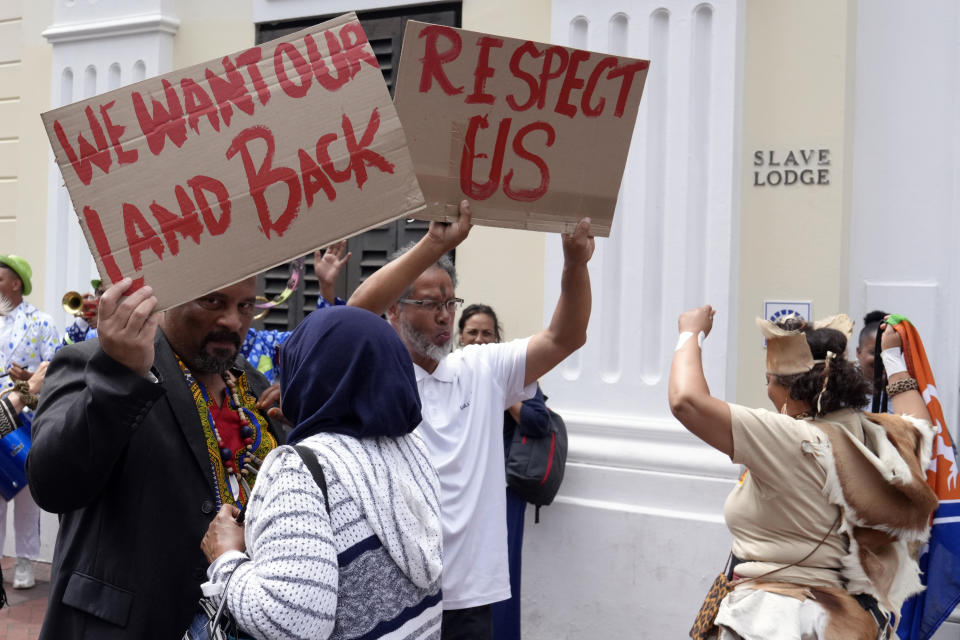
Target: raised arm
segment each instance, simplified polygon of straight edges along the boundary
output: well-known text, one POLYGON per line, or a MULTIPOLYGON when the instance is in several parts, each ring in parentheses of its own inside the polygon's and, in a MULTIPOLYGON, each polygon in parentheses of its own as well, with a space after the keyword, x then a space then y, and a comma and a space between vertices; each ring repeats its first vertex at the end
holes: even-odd
POLYGON ((131 286, 128 278, 104 293, 99 326, 101 343, 87 342, 59 351, 47 371, 40 402, 32 427, 33 444, 28 455, 26 471, 30 490, 39 505, 48 511, 61 513, 83 507, 98 496, 108 481, 132 437, 151 407, 163 394, 162 386, 146 378, 153 360, 157 315, 153 311, 157 302, 148 286, 120 300, 121 295, 131 286))
POLYGON ((681 336, 674 354, 668 386, 668 395, 671 412, 686 429, 711 446, 729 456, 733 453, 732 423, 729 405, 724 401, 711 396, 703 371, 701 350, 698 337, 701 330, 706 337, 711 331, 715 311, 708 305, 687 311, 680 315, 678 325, 681 336))
POLYGON ((343 240, 323 249, 317 249, 314 253, 314 273, 318 280, 320 300, 318 300, 318 309, 328 305, 323 302, 334 304, 336 299, 335 292, 335 284, 340 272, 353 253, 346 250, 347 241, 343 240))
POLYGON ((561 278, 561 292, 549 326, 529 340, 527 347, 525 381, 527 385, 539 379, 586 342, 586 332, 591 311, 592 299, 589 273, 587 264, 594 252, 595 244, 590 232, 590 218, 584 218, 578 224, 574 234, 564 234, 562 240, 563 244, 564 262, 561 278))
POLYGON ((348 301, 348 305, 360 307, 379 315, 385 313, 390 306, 394 304, 423 272, 437 262, 440 257, 460 244, 467 236, 471 228, 471 216, 469 203, 464 199, 460 204, 458 221, 450 223, 431 222, 427 234, 408 252, 379 269, 361 284, 348 301))
POLYGON ((508 410, 516 423, 521 434, 532 437, 542 437, 548 435, 550 416, 545 404, 545 398, 538 384, 534 397, 514 404, 508 410))
MULTIPOLYGON (((881 349, 881 357, 887 374, 888 386, 912 378, 906 368, 905 360, 902 351, 902 340, 899 333, 890 325, 882 324, 881 349)), ((922 396, 916 389, 897 393, 889 397, 894 413, 899 415, 904 413, 927 421, 933 422, 922 396)))

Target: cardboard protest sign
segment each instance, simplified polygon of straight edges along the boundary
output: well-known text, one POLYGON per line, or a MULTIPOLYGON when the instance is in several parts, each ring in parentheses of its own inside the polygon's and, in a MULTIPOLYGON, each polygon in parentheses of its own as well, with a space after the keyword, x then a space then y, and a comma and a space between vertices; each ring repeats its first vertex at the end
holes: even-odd
POLYGON ((455 220, 458 202, 465 198, 471 200, 474 224, 503 227, 572 232, 581 216, 590 215, 594 234, 608 237, 649 63, 645 61, 502 37, 411 21, 406 24, 395 101, 404 126, 415 168, 427 202, 427 219, 455 220))
POLYGON ((45 127, 85 235, 102 277, 111 283, 130 275, 138 286, 152 285, 163 309, 178 304, 330 243, 400 217, 415 217, 425 205, 411 163, 405 137, 374 54, 355 15, 350 14, 245 51, 157 77, 43 114, 45 127))

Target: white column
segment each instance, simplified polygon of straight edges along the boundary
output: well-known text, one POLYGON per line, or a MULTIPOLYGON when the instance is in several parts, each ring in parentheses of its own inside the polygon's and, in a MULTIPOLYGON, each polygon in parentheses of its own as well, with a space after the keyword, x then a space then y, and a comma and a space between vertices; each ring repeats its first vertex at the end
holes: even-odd
POLYGON ((867 310, 878 309, 905 314, 919 329, 932 365, 948 426, 956 438, 959 420, 957 390, 960 379, 960 335, 957 330, 960 313, 960 255, 956 249, 960 235, 960 129, 956 116, 960 101, 960 6, 950 1, 917 5, 900 1, 880 0, 858 5, 852 215, 850 234, 850 313, 859 320, 867 310))
MULTIPOLYGON (((651 2, 555 0, 552 10, 553 42, 652 60, 610 239, 598 239, 596 256, 591 264, 594 298, 588 344, 545 379, 556 405, 575 420, 579 439, 602 437, 605 453, 592 461, 645 468, 729 475, 729 464, 703 451, 669 415, 666 399, 667 379, 677 333, 675 320, 682 310, 708 302, 724 310, 733 309, 733 235, 737 173, 737 2, 704 3, 687 0, 651 2), (657 446, 689 447, 682 455, 665 455, 657 446), (614 431, 626 446, 607 447, 614 431)), ((729 313, 718 314, 704 357, 712 392, 719 397, 733 397, 735 345, 731 342, 733 321, 729 313)), ((559 274, 563 258, 558 243, 548 243, 546 274, 559 274)), ((547 321, 560 291, 558 278, 546 276, 545 317, 547 321)))
MULTIPOLYGON (((720 510, 738 472, 726 457, 693 438, 668 413, 667 380, 677 334, 676 318, 685 308, 710 303, 724 310, 705 344, 706 373, 714 396, 733 398, 736 367, 734 265, 737 210, 741 4, 736 0, 696 1, 554 0, 551 9, 553 43, 652 60, 610 238, 599 240, 591 266, 594 300, 587 345, 541 381, 550 405, 565 417, 571 435, 567 472, 557 503, 542 512, 545 525, 528 524, 525 543, 523 600, 525 637, 685 637, 702 597, 724 562, 730 543, 720 510)), ((545 322, 558 298, 562 255, 558 243, 546 243, 545 322)))
MULTIPOLYGON (((51 108, 55 108, 171 70, 173 42, 179 23, 171 12, 171 0, 55 0, 54 23, 42 33, 52 46, 51 108)), ((61 295, 69 290, 90 291, 90 279, 98 278, 97 271, 51 151, 48 201, 46 295, 43 305, 61 326, 73 320, 59 311, 61 295)))
MULTIPOLYGON (((852 211, 850 234, 850 314, 859 320, 866 311, 877 309, 905 314, 918 328, 931 363, 947 424, 956 443, 960 428, 960 403, 957 396, 960 377, 960 251, 960 127, 956 116, 960 105, 960 6, 953 2, 908 3, 901 0, 874 0, 858 3, 852 211)), ((960 612, 958 608, 934 636, 934 640, 960 639, 960 612)))

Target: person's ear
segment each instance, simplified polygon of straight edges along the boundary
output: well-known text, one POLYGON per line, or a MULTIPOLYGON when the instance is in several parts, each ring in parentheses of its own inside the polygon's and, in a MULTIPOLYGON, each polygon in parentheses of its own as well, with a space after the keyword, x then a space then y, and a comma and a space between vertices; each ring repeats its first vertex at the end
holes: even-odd
POLYGON ((399 303, 395 303, 387 308, 387 317, 388 321, 394 324, 399 321, 400 309, 399 303))

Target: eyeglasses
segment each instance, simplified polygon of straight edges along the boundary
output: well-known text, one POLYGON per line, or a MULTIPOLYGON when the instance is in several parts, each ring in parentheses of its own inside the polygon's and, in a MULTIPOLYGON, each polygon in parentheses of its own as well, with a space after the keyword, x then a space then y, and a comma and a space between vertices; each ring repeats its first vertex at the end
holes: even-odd
POLYGON ((426 299, 420 300, 403 298, 398 301, 404 304, 410 304, 419 306, 422 310, 434 313, 438 312, 442 308, 450 313, 454 313, 465 301, 460 298, 451 298, 445 301, 441 301, 430 299, 426 299))

